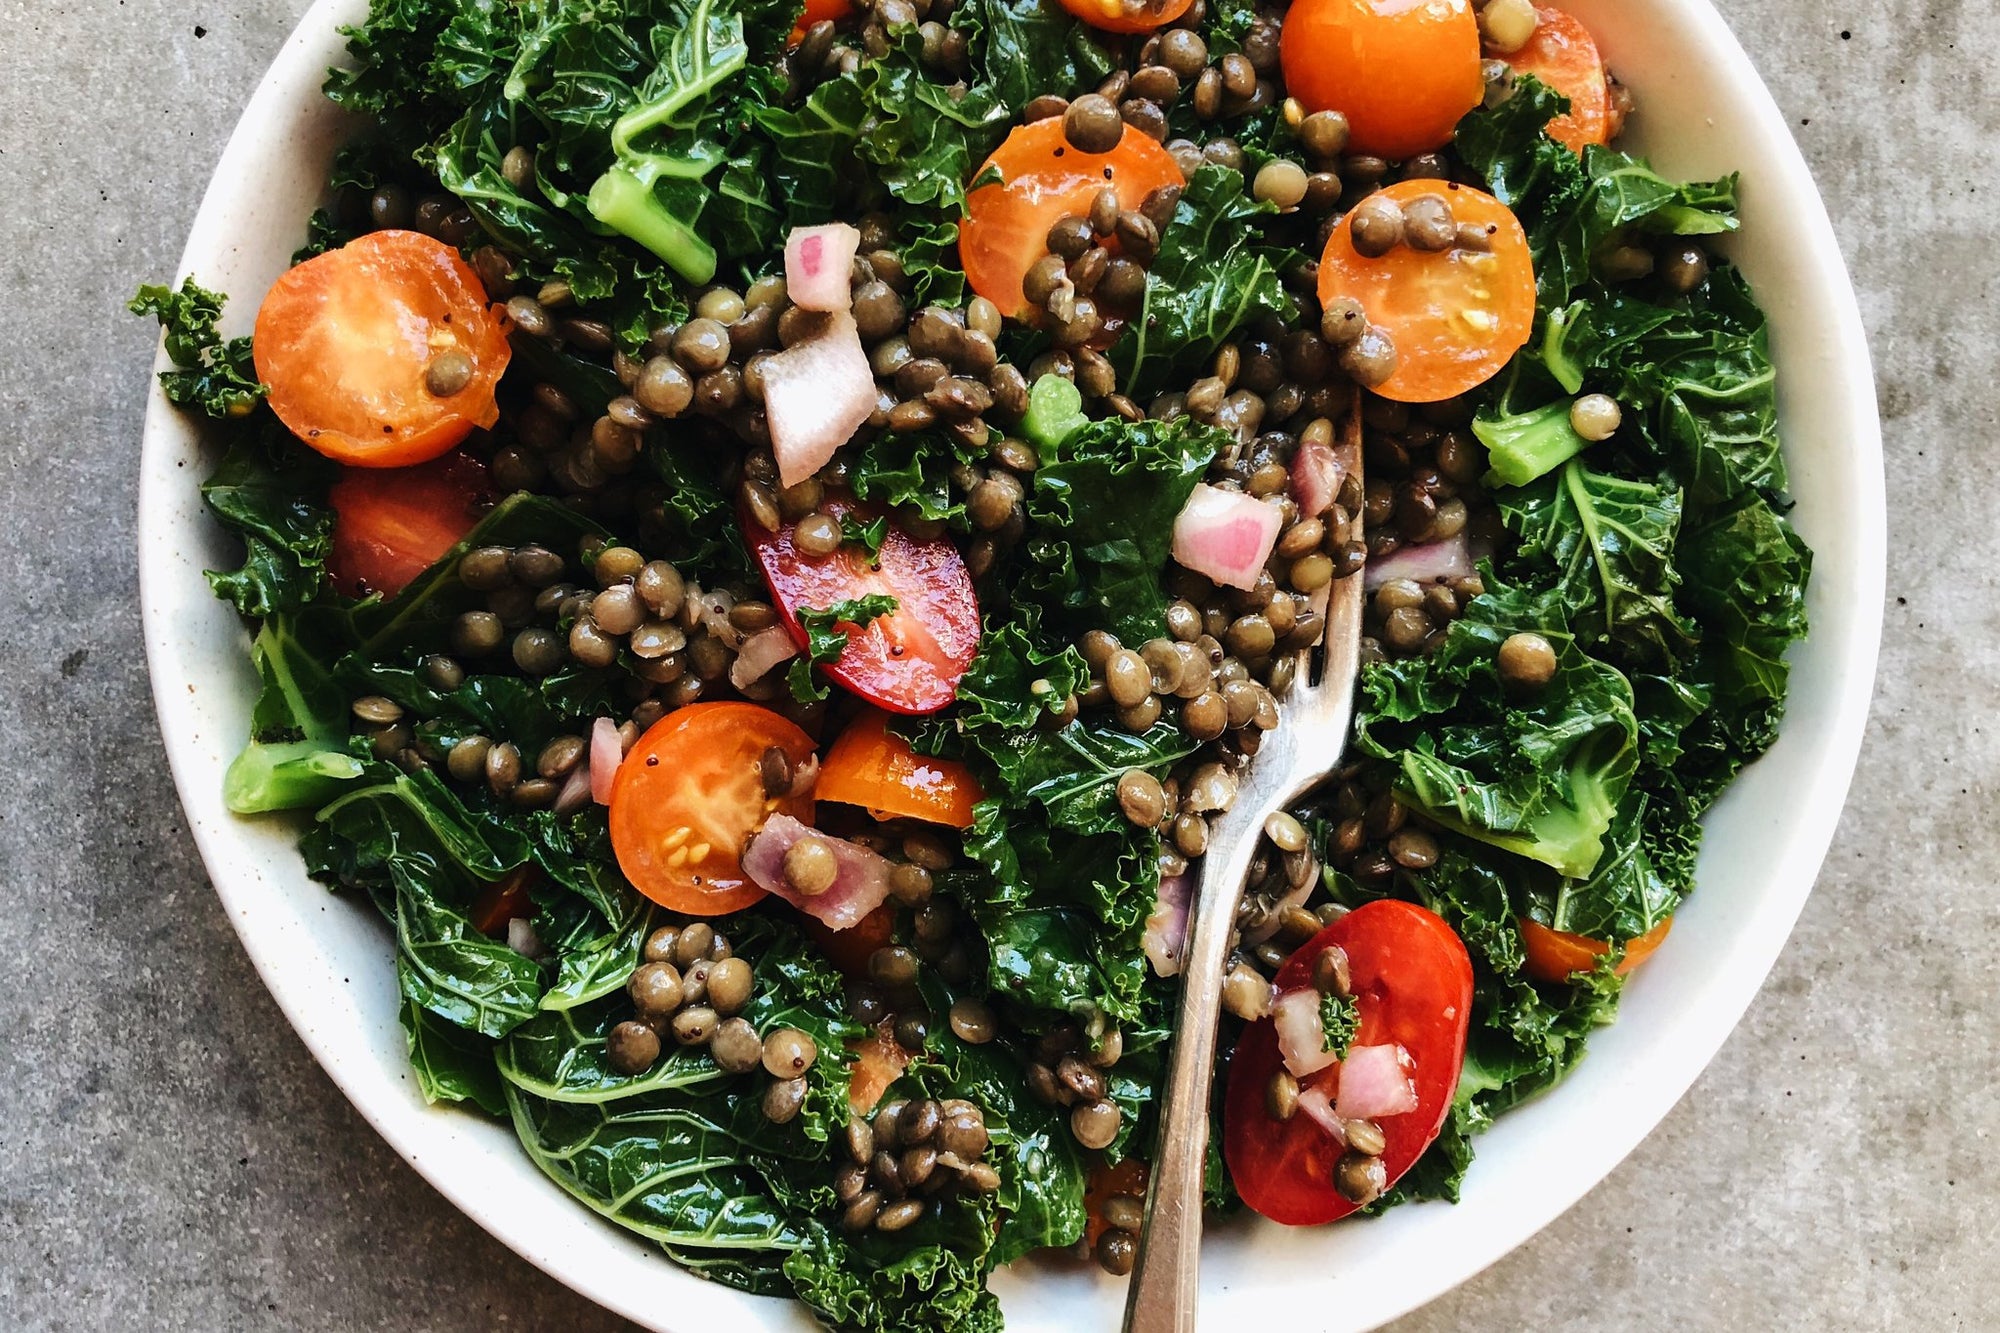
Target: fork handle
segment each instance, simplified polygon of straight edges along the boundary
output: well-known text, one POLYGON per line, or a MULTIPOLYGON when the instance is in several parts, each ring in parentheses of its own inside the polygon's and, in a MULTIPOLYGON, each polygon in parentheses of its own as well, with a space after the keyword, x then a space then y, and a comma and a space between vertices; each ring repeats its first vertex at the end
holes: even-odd
POLYGON ((1162 1096, 1156 1158, 1149 1185, 1147 1214, 1129 1287, 1124 1326, 1126 1333, 1194 1333, 1198 1303, 1204 1169, 1209 1129, 1210 1093, 1214 1074, 1220 988, 1237 906, 1257 843, 1236 820, 1217 820, 1237 827, 1211 837, 1211 855, 1203 858, 1190 907, 1190 926, 1174 1038, 1162 1096))

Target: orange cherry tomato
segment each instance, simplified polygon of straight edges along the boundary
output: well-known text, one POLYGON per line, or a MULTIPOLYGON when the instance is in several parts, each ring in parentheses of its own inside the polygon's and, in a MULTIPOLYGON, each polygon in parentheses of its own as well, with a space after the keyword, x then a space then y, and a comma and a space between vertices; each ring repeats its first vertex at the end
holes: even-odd
POLYGON ((970 770, 958 762, 920 755, 904 739, 889 730, 887 714, 870 708, 846 728, 823 759, 815 791, 816 799, 864 807, 878 819, 906 817, 963 829, 973 824, 973 807, 985 795, 970 770))
POLYGON ((1287 13, 1281 35, 1280 60, 1287 90, 1310 112, 1338 110, 1348 118, 1351 149, 1395 160, 1435 149, 1447 143, 1459 119, 1481 102, 1484 92, 1478 24, 1468 0, 1298 0, 1287 13))
MULTIPOLYGON (((1597 959, 1611 949, 1609 942, 1555 930, 1524 916, 1519 922, 1526 953, 1526 966, 1530 975, 1544 982, 1563 982, 1575 973, 1591 971, 1597 964, 1597 959)), ((1626 942, 1624 956, 1615 969, 1619 976, 1628 975, 1656 951, 1669 933, 1672 918, 1667 918, 1645 933, 1626 942)))
POLYGON ((335 515, 327 568, 335 587, 346 596, 393 596, 458 543, 477 522, 488 488, 488 472, 483 463, 456 451, 415 467, 392 469, 347 469, 328 491, 328 502, 335 515))
POLYGON ((1193 0, 1061 0, 1062 7, 1078 20, 1103 31, 1124 34, 1150 33, 1180 18, 1191 6, 1193 0))
POLYGON ((258 310, 253 342, 256 371, 280 420, 314 450, 356 467, 402 467, 428 461, 456 446, 475 427, 490 427, 499 417, 493 391, 511 356, 504 310, 489 304, 478 277, 454 248, 415 231, 374 232, 301 263, 277 279, 258 310), (434 361, 454 352, 467 359, 471 372, 461 388, 445 397, 430 393, 426 374, 434 361))
POLYGON ((1541 6, 1535 35, 1524 47, 1503 59, 1517 74, 1532 75, 1570 100, 1571 111, 1548 122, 1547 133, 1578 153, 1588 144, 1607 144, 1612 134, 1608 77, 1592 35, 1580 21, 1565 12, 1541 6))
POLYGON ((1114 1165, 1106 1165, 1101 1160, 1092 1166, 1086 1181, 1085 1204, 1087 1215, 1085 1242, 1092 1247, 1109 1225, 1103 1216, 1105 1203, 1114 1195, 1125 1194, 1144 1199, 1148 1185, 1148 1163, 1129 1155, 1114 1165))
POLYGON ((1022 291, 1022 281, 1029 268, 1047 253, 1045 238, 1051 226, 1065 216, 1087 214, 1094 195, 1108 183, 1115 187, 1121 208, 1134 209, 1156 188, 1186 183, 1178 165, 1160 144, 1128 127, 1116 147, 1104 154, 1083 153, 1067 144, 1061 117, 1052 117, 1015 128, 979 171, 979 177, 997 170, 1000 181, 980 186, 969 195, 959 238, 960 259, 970 286, 1008 315, 1023 319, 1032 311, 1022 291))
POLYGON ((900 1078, 910 1059, 910 1054, 894 1037, 894 1019, 884 1019, 871 1034, 850 1044, 854 1058, 850 1073, 849 1102, 854 1114, 865 1115, 872 1112, 887 1088, 900 1078))
POLYGON ((1402 244, 1379 258, 1363 258, 1353 246, 1351 214, 1331 233, 1320 265, 1318 291, 1323 304, 1344 296, 1360 302, 1371 323, 1382 326, 1393 339, 1398 359, 1394 373, 1373 391, 1403 402, 1432 402, 1450 398, 1480 385, 1499 371, 1530 336, 1536 304, 1535 278, 1526 235, 1512 212, 1489 195, 1470 187, 1432 180, 1408 180, 1388 187, 1380 193, 1400 205, 1425 194, 1443 195, 1460 224, 1471 223, 1485 230, 1488 249, 1423 252, 1402 244))
POLYGON ((797 46, 811 27, 822 21, 837 22, 859 11, 858 6, 851 0, 805 0, 804 8, 800 18, 788 38, 788 46, 797 46))
POLYGON ((609 828, 620 868, 641 894, 671 910, 702 916, 727 914, 758 901, 766 892, 744 876, 739 857, 746 840, 775 812, 809 823, 815 817, 812 795, 766 798, 759 766, 765 750, 777 746, 796 766, 814 754, 813 740, 794 724, 771 710, 745 702, 692 704, 669 713, 639 738, 619 767, 610 803, 609 828))

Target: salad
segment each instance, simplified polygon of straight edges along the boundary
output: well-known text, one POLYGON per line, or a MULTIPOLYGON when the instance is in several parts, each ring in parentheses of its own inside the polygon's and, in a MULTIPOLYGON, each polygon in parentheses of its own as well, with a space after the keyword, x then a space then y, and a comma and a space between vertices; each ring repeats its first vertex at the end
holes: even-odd
POLYGON ((1113 1275, 1132 1268, 1193 876, 1345 579, 1362 579, 1367 605, 1354 737, 1320 794, 1264 824, 1225 985, 1207 1203, 1305 1225, 1456 1194, 1483 1125, 1564 1077, 1691 889, 1703 810, 1776 735, 1811 557, 1788 523, 1765 323, 1744 280, 1710 245, 1737 227, 1735 180, 1675 183, 1613 145, 1633 105, 1573 16, 1521 0, 871 0, 375 0, 325 93, 357 118, 293 266, 262 298, 250 337, 221 335, 222 298, 189 279, 133 301, 165 327, 167 398, 212 419, 223 453, 202 492, 245 556, 210 582, 245 619, 261 690, 225 795, 246 817, 291 812, 309 873, 382 913, 416 1080, 426 1099, 510 1122, 530 1158, 573 1198, 712 1281, 797 1298, 837 1329, 999 1328, 987 1274, 1031 1254, 1088 1254, 1113 1275))

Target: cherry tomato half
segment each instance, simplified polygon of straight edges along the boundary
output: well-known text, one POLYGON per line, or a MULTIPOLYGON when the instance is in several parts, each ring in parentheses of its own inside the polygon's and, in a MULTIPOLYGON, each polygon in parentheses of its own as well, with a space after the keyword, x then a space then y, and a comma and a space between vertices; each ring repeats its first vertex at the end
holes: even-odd
POLYGON ((336 589, 353 598, 375 593, 390 598, 452 548, 475 526, 489 489, 486 465, 456 451, 415 467, 391 469, 347 469, 328 491, 328 502, 335 514, 327 569, 336 589))
POLYGON ((356 467, 400 467, 428 461, 457 445, 474 427, 492 426, 499 417, 493 391, 511 356, 504 311, 489 303, 479 279, 457 250, 419 232, 389 230, 372 233, 295 266, 277 280, 260 306, 254 329, 254 364, 278 418, 314 450, 356 467), (441 378, 458 385, 448 395, 431 392, 441 378), (463 358, 444 367, 432 368, 445 357, 463 358))
POLYGON ((1102 31, 1124 34, 1150 33, 1179 19, 1191 6, 1193 0, 1061 0, 1062 7, 1079 20, 1102 31))
POLYGON ((788 45, 797 46, 810 28, 822 21, 838 22, 859 11, 853 0, 805 0, 804 8, 798 21, 788 37, 788 45))
POLYGON ((1426 252, 1401 244, 1378 258, 1364 258, 1353 247, 1351 213, 1330 235, 1320 264, 1318 289, 1323 304, 1340 297, 1353 297, 1394 340, 1397 369, 1374 392, 1403 402, 1432 402, 1450 398, 1478 386, 1500 371, 1531 334, 1536 302, 1535 276, 1525 232, 1512 212, 1491 196, 1467 186, 1432 180, 1407 180, 1388 187, 1379 194, 1401 205, 1427 193, 1443 196, 1460 224, 1472 224, 1484 232, 1486 249, 1426 252))
POLYGON ((1502 57, 1516 74, 1532 75, 1570 100, 1571 111, 1548 122, 1547 133, 1579 153, 1587 144, 1606 144, 1611 136, 1609 82, 1593 37, 1580 21, 1560 10, 1544 7, 1537 9, 1538 21, 1534 37, 1518 51, 1502 57))
POLYGON ((1105 1205, 1111 1198, 1123 1194, 1143 1199, 1147 1193, 1149 1169, 1147 1162, 1127 1155, 1114 1165, 1108 1165, 1100 1161, 1091 1166, 1087 1177, 1084 1202, 1086 1211, 1085 1243, 1094 1248, 1098 1239, 1110 1226, 1104 1216, 1105 1205))
POLYGON ((867 1036, 848 1043, 854 1058, 850 1072, 849 1097, 851 1112, 864 1117, 872 1112, 889 1086, 901 1077, 911 1058, 910 1054, 894 1036, 894 1018, 885 1018, 867 1036))
POLYGON ((643 895, 671 910, 704 916, 727 914, 758 901, 766 892, 744 876, 739 859, 744 843, 775 812, 811 823, 815 814, 811 794, 767 799, 761 780, 761 759, 767 748, 779 747, 795 765, 806 761, 816 750, 810 736, 776 712, 745 702, 696 703, 670 712, 639 738, 619 767, 609 810, 610 837, 622 872, 643 895))
POLYGON ((1029 268, 1047 253, 1045 239, 1050 228, 1065 216, 1087 214, 1094 196, 1108 183, 1115 188, 1122 209, 1135 209, 1158 187, 1185 183, 1178 165, 1159 143, 1128 127, 1109 153, 1085 154, 1067 144, 1061 117, 1052 117, 1015 128, 974 178, 998 171, 1000 181, 979 186, 969 194, 959 238, 960 259, 969 285, 1007 315, 1022 319, 1032 313, 1021 284, 1029 268))
POLYGON ((1484 94, 1478 24, 1468 0, 1296 0, 1286 15, 1279 49, 1286 88, 1310 112, 1338 110, 1348 118, 1351 150, 1397 160, 1445 145, 1461 117, 1480 103, 1484 94))
MULTIPOLYGON (((1526 956, 1526 971, 1538 980, 1555 983, 1566 981, 1574 973, 1591 971, 1597 964, 1597 959, 1611 948, 1608 942, 1572 933, 1555 930, 1524 916, 1519 922, 1526 956)), ((1667 918, 1643 934, 1626 942, 1624 955, 1615 970, 1619 976, 1628 975, 1654 953, 1668 936, 1672 918, 1667 918)))
MULTIPOLYGON (((840 602, 884 593, 897 599, 897 609, 859 629, 847 626, 848 643, 840 658, 823 668, 833 680, 863 699, 896 713, 921 714, 938 711, 953 700, 958 682, 978 649, 979 609, 962 555, 947 537, 918 542, 892 522, 873 562, 862 546, 848 543, 824 558, 801 554, 794 544, 795 525, 785 524, 773 533, 746 517, 742 525, 746 539, 793 639, 803 648, 809 640, 799 618, 802 609, 828 609, 840 602)), ((866 524, 879 516, 879 510, 844 496, 827 496, 817 511, 836 519, 849 515, 866 524)))
MULTIPOLYGON (((1370 902, 1329 924, 1288 960, 1275 979, 1280 992, 1310 987, 1313 962, 1329 944, 1339 944, 1348 954, 1359 1019, 1356 1045, 1400 1043, 1413 1059, 1418 1103, 1413 1111, 1380 1120, 1387 1143, 1382 1159, 1390 1185, 1403 1175, 1437 1136, 1450 1109, 1463 1062, 1472 998, 1472 966, 1461 940, 1441 918, 1419 906, 1395 900, 1370 902)), ((1334 1139, 1306 1114, 1279 1122, 1266 1109, 1266 1089, 1282 1063, 1274 1022, 1267 1017, 1245 1028, 1231 1061, 1224 1112, 1224 1154, 1231 1176, 1246 1203, 1262 1215, 1291 1226, 1331 1222, 1356 1210, 1337 1190, 1331 1174, 1341 1152, 1334 1139)), ((1312 1075, 1306 1082, 1335 1090, 1338 1064, 1312 1075)))
POLYGON ((973 808, 984 794, 970 770, 958 762, 918 754, 907 741, 888 729, 888 715, 871 708, 849 724, 823 758, 815 791, 816 799, 864 807, 878 819, 911 818, 962 829, 973 824, 973 808))

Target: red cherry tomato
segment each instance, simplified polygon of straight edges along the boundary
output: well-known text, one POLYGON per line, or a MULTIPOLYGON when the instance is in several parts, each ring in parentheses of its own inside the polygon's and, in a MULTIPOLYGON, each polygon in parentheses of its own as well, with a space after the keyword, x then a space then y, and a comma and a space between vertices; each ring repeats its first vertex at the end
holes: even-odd
POLYGON ((1478 24, 1468 0, 1299 0, 1288 10, 1282 30, 1280 52, 1286 88, 1310 112, 1338 110, 1348 118, 1351 149, 1395 160, 1438 148, 1448 141, 1459 119, 1481 102, 1484 92, 1478 24))
MULTIPOLYGON (((897 599, 897 609, 859 629, 847 626, 848 644, 840 657, 823 669, 848 691, 889 711, 906 714, 932 713, 953 702, 958 682, 978 650, 979 610, 963 557, 947 538, 918 542, 892 522, 877 557, 871 562, 863 546, 848 543, 824 558, 804 555, 794 545, 795 525, 785 524, 773 533, 746 517, 742 523, 746 539, 792 637, 804 648, 809 639, 799 617, 802 609, 828 609, 838 603, 884 593, 897 599)), ((872 522, 880 512, 847 496, 828 496, 818 511, 837 519, 852 514, 858 522, 872 522)))
POLYGON ((877 819, 912 818, 962 829, 970 827, 974 820, 973 808, 984 795, 976 778, 962 763, 918 754, 909 743, 888 729, 888 716, 872 708, 853 721, 839 736, 822 761, 815 791, 816 799, 866 807, 877 819))
POLYGON ((514 918, 530 916, 533 911, 531 888, 539 872, 530 861, 487 885, 473 906, 468 918, 474 928, 489 936, 500 937, 506 933, 509 921, 514 918))
POLYGON ((493 390, 511 357, 503 308, 490 305, 477 275, 454 248, 416 231, 374 232, 299 264, 280 277, 263 299, 254 328, 254 361, 274 412, 303 442, 324 455, 356 467, 402 467, 428 461, 457 445, 475 427, 491 427, 499 418, 493 390), (432 364, 447 356, 461 356, 470 370, 447 395, 433 392, 432 364))
MULTIPOLYGON (((1564 982, 1575 972, 1588 972, 1597 965, 1597 959, 1612 947, 1605 941, 1555 930, 1524 916, 1519 922, 1526 956, 1526 969, 1531 976, 1546 982, 1564 982)), ((1672 923, 1669 917, 1643 934, 1626 942, 1624 955, 1615 970, 1619 976, 1628 975, 1654 953, 1667 937, 1672 923)))
POLYGON ((761 781, 761 759, 767 748, 779 747, 796 766, 816 751, 811 738, 778 713, 747 702, 696 703, 670 712, 641 736, 619 766, 609 810, 609 830, 620 869, 640 893, 670 910, 704 916, 723 915, 764 898, 766 892, 743 874, 739 857, 746 840, 775 812, 810 824, 815 816, 811 794, 768 799, 761 781))
MULTIPOLYGON (((1400 1043, 1413 1059, 1417 1108, 1379 1121, 1387 1143, 1382 1159, 1390 1185, 1404 1174, 1436 1137, 1448 1115, 1462 1066, 1472 999, 1472 966, 1462 942, 1442 919, 1420 907, 1394 899, 1368 903, 1330 924, 1289 958, 1275 979, 1280 992, 1310 987, 1313 962, 1330 943, 1347 951, 1359 1018, 1356 1045, 1400 1043)), ((1333 1169, 1341 1153, 1333 1138, 1304 1112, 1280 1122, 1266 1108, 1266 1087, 1282 1064, 1274 1023, 1266 1017, 1245 1029, 1231 1062, 1225 1101, 1224 1154, 1232 1178, 1246 1203, 1264 1216, 1292 1226, 1331 1222, 1356 1210, 1333 1185, 1333 1169)), ((1305 1081, 1335 1091, 1339 1067, 1336 1063, 1305 1081)))
POLYGON ((802 14, 788 38, 788 46, 797 46, 811 27, 822 21, 838 22, 859 11, 857 5, 851 0, 805 0, 802 14))
POLYGON ((1563 11, 1541 6, 1535 34, 1523 48, 1502 58, 1518 74, 1532 75, 1570 100, 1572 110, 1548 123, 1547 133, 1579 153, 1587 144, 1608 144, 1612 132, 1608 78, 1593 37, 1581 22, 1563 11))
POLYGON ((1088 213, 1093 197, 1108 183, 1115 188, 1122 209, 1135 209, 1158 187, 1185 182, 1179 166, 1160 144, 1129 127, 1110 153, 1086 154, 1068 145, 1061 117, 1052 117, 1015 128, 979 171, 976 179, 997 171, 1000 181, 980 186, 969 194, 959 237, 960 258, 969 285, 1010 317, 1024 318, 1032 312, 1021 287, 1027 271, 1048 252, 1044 241, 1050 228, 1063 217, 1088 213))
POLYGON ((1062 7, 1078 20, 1104 31, 1122 34, 1150 33, 1180 18, 1191 6, 1193 0, 1061 0, 1062 7))
POLYGON ((486 465, 457 451, 414 467, 393 469, 348 469, 329 490, 328 501, 335 514, 327 569, 335 587, 346 596, 359 597, 373 593, 390 598, 457 544, 475 526, 489 487, 486 465))

